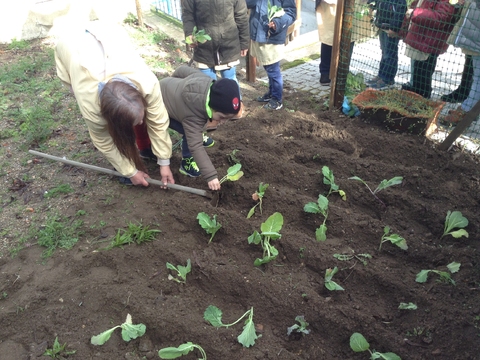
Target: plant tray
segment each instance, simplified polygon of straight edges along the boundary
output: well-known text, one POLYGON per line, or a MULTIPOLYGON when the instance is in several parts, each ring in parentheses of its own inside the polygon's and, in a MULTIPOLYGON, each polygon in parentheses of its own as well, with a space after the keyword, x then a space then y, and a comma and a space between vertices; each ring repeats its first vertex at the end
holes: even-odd
POLYGON ((437 129, 437 123, 439 115, 445 103, 426 99, 416 93, 404 90, 387 90, 383 91, 367 89, 356 96, 351 102, 360 109, 362 113, 362 117, 379 124, 383 125, 389 130, 429 136, 437 129))

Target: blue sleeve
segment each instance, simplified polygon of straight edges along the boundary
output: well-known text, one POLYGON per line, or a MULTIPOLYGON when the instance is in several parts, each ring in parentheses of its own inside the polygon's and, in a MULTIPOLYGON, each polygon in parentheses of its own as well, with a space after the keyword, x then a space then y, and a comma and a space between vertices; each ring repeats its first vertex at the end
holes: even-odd
POLYGON ((274 18, 273 21, 276 25, 276 29, 274 33, 279 33, 283 31, 287 28, 292 24, 293 24, 296 19, 296 4, 295 0, 281 0, 281 7, 285 10, 285 14, 279 18, 274 18))

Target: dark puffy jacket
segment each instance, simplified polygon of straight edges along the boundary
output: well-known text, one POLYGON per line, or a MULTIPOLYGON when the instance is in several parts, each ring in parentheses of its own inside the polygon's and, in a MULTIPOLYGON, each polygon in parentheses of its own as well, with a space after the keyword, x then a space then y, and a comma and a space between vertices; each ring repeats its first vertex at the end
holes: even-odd
POLYGON ((250 9, 250 38, 254 41, 261 43, 276 44, 284 44, 286 39, 287 28, 296 20, 296 4, 295 0, 246 0, 247 8, 250 9), (272 6, 276 5, 283 8, 285 12, 283 16, 272 19, 276 26, 276 30, 270 29, 268 27, 268 5, 269 1, 272 6))
POLYGON ((207 99, 209 95, 210 88, 214 80, 197 69, 183 65, 176 69, 172 76, 165 78, 160 81, 160 86, 164 103, 168 113, 169 117, 174 119, 181 123, 184 129, 190 151, 202 174, 207 182, 218 177, 217 172, 203 146, 203 130, 209 118, 206 109, 207 99))
POLYGON ((375 17, 375 26, 381 29, 387 30, 389 29, 396 32, 400 30, 402 23, 406 13, 407 7, 406 0, 376 0, 375 3, 376 14, 375 17))
POLYGON ((409 45, 418 50, 426 53, 438 55, 444 53, 448 47, 447 40, 454 26, 454 17, 456 10, 454 6, 449 4, 449 0, 424 0, 419 7, 415 8, 411 16, 411 24, 407 32, 404 42, 409 45))
POLYGON ((240 51, 248 49, 249 41, 249 27, 247 11, 245 0, 182 0, 182 18, 185 37, 192 35, 194 26, 199 30, 202 30, 213 39, 202 44, 198 44, 194 52, 194 60, 212 67, 216 65, 226 64, 240 59, 240 51))

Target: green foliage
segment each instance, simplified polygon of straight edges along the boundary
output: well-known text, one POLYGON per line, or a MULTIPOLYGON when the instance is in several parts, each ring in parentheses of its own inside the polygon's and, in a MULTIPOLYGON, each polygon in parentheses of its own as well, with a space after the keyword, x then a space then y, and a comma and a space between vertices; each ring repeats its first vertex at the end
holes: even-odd
POLYGON ((130 244, 135 243, 139 245, 145 242, 153 241, 155 238, 157 233, 161 232, 160 230, 150 229, 148 225, 129 223, 126 230, 124 229, 118 229, 116 234, 111 243, 106 249, 107 250, 111 249, 115 247, 122 247, 130 244))
POLYGON ((360 72, 354 75, 351 71, 347 75, 346 86, 345 95, 349 100, 353 99, 354 96, 363 91, 367 88, 366 87, 363 73, 360 72))
POLYGON ((194 344, 190 342, 186 342, 188 343, 182 344, 178 348, 173 347, 169 347, 165 348, 159 350, 158 354, 161 359, 175 359, 187 354, 195 349, 198 349, 203 357, 197 360, 207 360, 206 354, 204 350, 201 346, 194 344))
POLYGON ((7 49, 10 50, 24 50, 30 48, 30 44, 28 41, 24 40, 17 40, 15 37, 11 42, 11 43, 7 45, 7 49))
POLYGON ((402 360, 399 356, 394 353, 389 352, 387 353, 381 353, 376 351, 372 351, 369 349, 370 345, 361 333, 353 333, 350 338, 350 345, 351 349, 355 352, 363 352, 368 350, 371 355, 371 359, 395 360, 402 360))
POLYGON ((403 250, 407 250, 408 248, 406 241, 404 238, 397 234, 390 234, 390 229, 387 225, 384 228, 384 233, 382 236, 378 250, 380 251, 383 243, 389 241, 403 250))
POLYGON ((83 225, 83 221, 74 219, 68 223, 67 219, 54 214, 53 216, 47 217, 45 225, 38 233, 36 237, 38 245, 46 247, 42 254, 42 258, 49 258, 55 251, 58 248, 69 250, 78 242, 80 234, 84 233, 78 230, 83 225))
POLYGON ((360 177, 355 176, 348 178, 350 179, 359 181, 363 183, 374 197, 384 206, 386 207, 382 200, 380 200, 376 194, 381 191, 387 188, 392 186, 401 184, 404 178, 400 176, 394 177, 389 180, 383 179, 380 183, 376 188, 376 189, 372 191, 372 190, 365 181, 360 178, 360 177))
POLYGON ((128 342, 133 339, 135 339, 144 335, 147 327, 143 324, 133 324, 131 315, 127 313, 126 321, 122 324, 105 331, 96 336, 92 336, 91 340, 91 344, 96 345, 102 345, 106 343, 110 338, 112 334, 116 328, 122 328, 121 334, 124 341, 128 342))
POLYGON ((241 170, 242 165, 238 163, 228 168, 227 173, 227 175, 226 175, 219 180, 220 184, 221 184, 226 181, 236 181, 240 179, 244 174, 241 170))
POLYGON ((176 267, 167 261, 166 265, 167 269, 171 270, 176 272, 176 277, 175 277, 170 274, 169 273, 168 279, 171 280, 175 281, 179 283, 186 283, 186 278, 187 274, 191 272, 191 260, 187 258, 187 265, 185 266, 179 265, 176 267))
POLYGON ((66 194, 70 193, 74 191, 72 187, 68 184, 60 184, 60 185, 47 191, 45 191, 44 196, 46 198, 53 198, 58 196, 62 194, 66 194))
POLYGON ((455 273, 459 271, 461 263, 453 262, 449 264, 448 263, 447 268, 449 272, 445 271, 433 270, 421 270, 416 276, 416 282, 422 283, 426 283, 429 273, 434 273, 439 275, 440 276, 440 280, 438 281, 442 282, 449 283, 453 285, 456 285, 455 281, 451 278, 450 273, 455 273))
POLYGON ((294 331, 306 335, 310 333, 310 330, 307 330, 309 323, 305 321, 303 314, 302 316, 296 316, 295 321, 299 322, 287 328, 287 336, 292 335, 290 334, 294 331))
POLYGON ((281 238, 281 234, 279 232, 283 225, 283 217, 281 213, 276 212, 269 217, 265 222, 261 224, 261 234, 255 230, 252 235, 248 236, 248 244, 254 244, 258 245, 260 244, 263 249, 263 258, 258 258, 254 261, 254 265, 257 266, 267 263, 275 259, 278 255, 278 250, 269 242, 281 238))
POLYGON ((270 1, 268 0, 267 6, 268 14, 268 22, 271 22, 273 19, 274 18, 283 16, 285 13, 284 9, 281 7, 275 5, 271 5, 270 1))
POLYGON ((327 230, 326 221, 328 217, 328 208, 329 202, 328 198, 322 195, 319 195, 317 202, 318 203, 312 202, 307 203, 304 207, 304 211, 308 213, 312 213, 316 214, 319 213, 323 215, 324 219, 322 224, 316 230, 315 235, 317 241, 326 241, 326 234, 327 230))
POLYGON ((202 44, 212 39, 211 38, 208 34, 206 34, 204 29, 198 30, 196 26, 194 26, 191 39, 187 37, 186 39, 186 43, 189 44, 198 43, 202 44))
POLYGON ((227 154, 227 158, 229 163, 235 165, 235 164, 239 164, 241 163, 240 159, 239 159, 236 154, 241 150, 235 149, 230 152, 232 153, 227 154))
POLYGON ((338 272, 338 268, 334 267, 333 269, 330 268, 326 269, 325 276, 325 286, 328 290, 333 291, 342 291, 345 289, 332 280, 334 275, 338 272))
POLYGON ((209 245, 216 233, 222 226, 218 221, 217 223, 217 215, 213 215, 213 218, 210 218, 209 215, 204 212, 200 212, 197 216, 197 219, 201 227, 205 230, 207 234, 211 234, 211 236, 208 242, 209 243, 209 245))
POLYGON ((400 303, 398 309, 405 310, 417 310, 417 305, 411 302, 407 303, 402 303, 404 302, 400 303))
POLYGON ((256 205, 251 208, 247 215, 247 219, 252 217, 254 213, 257 206, 259 206, 260 212, 260 214, 263 214, 262 205, 263 197, 267 188, 268 188, 269 184, 265 184, 261 182, 257 191, 251 196, 254 201, 258 201, 256 205))
POLYGON ((204 313, 204 319, 210 323, 213 326, 217 328, 222 327, 230 327, 236 324, 248 315, 248 317, 244 325, 242 333, 237 337, 238 342, 247 348, 254 345, 256 340, 259 336, 256 335, 255 329, 255 325, 253 321, 253 307, 244 314, 237 320, 230 324, 222 324, 222 311, 218 308, 212 305, 207 307, 204 313))
POLYGON ((323 183, 330 186, 329 191, 327 195, 327 197, 332 193, 338 193, 345 202, 346 198, 346 193, 342 190, 340 190, 338 185, 335 182, 334 174, 333 173, 328 166, 323 166, 322 169, 322 173, 324 177, 323 179, 323 183))
POLYGON ((352 254, 334 254, 333 257, 334 257, 338 260, 343 261, 349 261, 353 259, 357 259, 359 261, 366 267, 367 263, 366 259, 371 259, 372 257, 370 254, 366 253, 359 254, 355 254, 353 250, 352 249, 352 254))
POLYGON ((447 235, 451 235, 455 238, 459 238, 463 236, 469 237, 468 231, 462 229, 469 225, 468 224, 468 220, 463 216, 461 212, 457 211, 448 211, 445 221, 443 234, 441 238, 447 235), (459 230, 453 230, 457 228, 459 230))
POLYGON ((54 341, 53 347, 50 349, 47 348, 43 354, 43 356, 48 356, 52 358, 53 359, 62 359, 69 355, 75 354, 77 350, 72 350, 70 351, 66 350, 67 343, 61 345, 58 340, 57 336, 54 341))

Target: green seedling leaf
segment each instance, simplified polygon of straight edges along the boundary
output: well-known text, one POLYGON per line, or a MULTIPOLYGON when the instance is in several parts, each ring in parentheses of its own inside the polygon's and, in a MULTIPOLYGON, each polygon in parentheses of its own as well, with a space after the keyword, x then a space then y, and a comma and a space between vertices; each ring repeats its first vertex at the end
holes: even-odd
POLYGON ((381 239, 379 250, 380 252, 383 243, 389 241, 393 244, 399 247, 403 250, 407 250, 408 248, 406 241, 404 238, 397 234, 389 234, 390 230, 389 226, 385 226, 384 231, 384 233, 381 239))
POLYGON ((262 223, 260 228, 262 232, 262 234, 265 233, 278 233, 281 229, 282 228, 284 219, 282 214, 278 212, 276 212, 270 216, 264 223, 262 223))
POLYGON ((335 184, 335 180, 333 172, 330 170, 328 166, 323 166, 322 169, 322 173, 324 177, 323 179, 323 183, 330 186, 330 188, 327 197, 332 193, 334 192, 338 192, 344 202, 346 199, 346 195, 344 191, 339 189, 339 185, 335 184))
POLYGON ((457 211, 452 212, 448 211, 447 214, 444 227, 444 232, 442 238, 447 235, 451 235, 455 238, 459 238, 463 236, 468 238, 469 236, 468 232, 462 228, 468 226, 468 220, 463 216, 461 212, 457 211), (454 231, 452 229, 460 229, 454 231))
POLYGON ((161 359, 175 359, 187 354, 195 349, 195 348, 199 350, 202 356, 201 360, 208 360, 205 352, 201 346, 188 342, 183 344, 176 348, 174 347, 169 347, 159 350, 158 354, 161 359))
POLYGON ((325 286, 328 290, 333 291, 342 291, 345 289, 332 280, 333 276, 338 272, 338 268, 334 267, 333 269, 330 268, 326 269, 325 278, 325 286))
POLYGON ((287 328, 287 336, 290 336, 293 331, 295 331, 299 333, 302 333, 306 335, 310 333, 310 331, 306 329, 308 327, 309 323, 305 321, 303 314, 302 316, 296 316, 295 320, 300 324, 295 324, 290 327, 287 328))
POLYGON ((185 40, 186 43, 190 45, 197 42, 202 44, 206 42, 207 41, 211 40, 210 36, 206 34, 204 29, 200 30, 199 31, 195 25, 192 32, 192 38, 187 37, 185 40))
POLYGON ((271 22, 273 18, 283 16, 285 13, 283 8, 276 5, 271 5, 270 1, 267 2, 268 21, 271 22))
POLYGON ((244 174, 240 169, 241 169, 242 165, 239 163, 232 166, 227 169, 227 175, 226 175, 221 179, 220 180, 220 184, 228 180, 229 181, 236 181, 241 178, 244 174))
POLYGON ((403 177, 399 176, 397 176, 387 181, 386 179, 382 180, 378 186, 374 191, 374 194, 378 193, 380 191, 392 186, 401 184, 403 180, 403 177))
POLYGON ((313 202, 308 202, 304 207, 304 211, 308 213, 320 213, 320 209, 317 203, 313 202))
POLYGON ((211 234, 211 236, 208 242, 210 244, 212 240, 216 233, 222 226, 219 222, 217 222, 216 215, 213 215, 213 218, 210 218, 209 215, 204 212, 200 212, 197 216, 197 219, 201 227, 205 230, 207 234, 211 234))
POLYGON ((98 335, 94 336, 92 336, 91 340, 91 344, 94 345, 102 345, 106 343, 110 338, 112 334, 116 328, 120 327, 121 326, 117 326, 115 327, 110 329, 103 332, 98 335))
POLYGON ((350 338, 350 345, 351 349, 355 352, 362 352, 368 350, 370 346, 366 339, 364 338, 362 334, 358 333, 353 333, 350 338))
POLYGON ((186 278, 187 274, 191 272, 191 263, 190 259, 187 259, 187 265, 185 266, 179 265, 176 267, 172 264, 168 262, 166 264, 167 269, 171 270, 176 272, 177 278, 171 275, 169 275, 167 279, 175 281, 179 283, 186 283, 186 278))
POLYGON ((249 317, 245 322, 242 333, 237 337, 238 342, 242 344, 243 346, 248 348, 249 347, 254 345, 255 341, 258 337, 256 334, 255 330, 255 326, 253 320, 253 308, 252 306, 249 317))
POLYGON ((324 216, 323 224, 321 224, 319 228, 316 229, 315 236, 317 241, 326 241, 326 233, 327 229, 326 222, 328 215, 328 207, 329 203, 328 198, 320 194, 316 203, 312 202, 308 203, 304 206, 304 211, 308 213, 320 213, 324 216))
POLYGON ((126 321, 122 324, 105 331, 98 335, 92 336, 91 340, 91 344, 96 345, 102 345, 107 342, 110 338, 113 332, 117 328, 122 328, 122 337, 124 341, 129 341, 138 337, 143 336, 146 330, 146 326, 143 324, 133 324, 131 315, 127 313, 126 321))
POLYGON ((371 355, 371 359, 375 359, 392 360, 401 360, 401 358, 397 355, 393 353, 390 352, 386 353, 373 352, 371 355))
POLYGON ((278 250, 269 242, 281 238, 281 234, 279 232, 283 225, 283 217, 280 213, 276 212, 269 217, 265 222, 261 224, 261 234, 254 230, 253 234, 248 237, 248 244, 261 244, 263 251, 263 258, 258 258, 254 261, 254 265, 257 266, 267 263, 275 259, 278 255, 278 250))
POLYGON ((222 312, 218 307, 211 305, 209 305, 205 311, 204 314, 204 319, 210 323, 213 326, 218 328, 224 326, 222 322, 222 312))
POLYGON ((403 302, 399 305, 398 309, 405 310, 417 310, 417 305, 411 302, 407 303, 403 303, 403 302))
POLYGON ((319 228, 317 228, 315 234, 317 242, 318 241, 326 241, 326 237, 327 227, 325 224, 321 224, 319 228))
POLYGON ((267 188, 268 188, 269 184, 265 184, 261 182, 259 185, 259 189, 253 194, 252 195, 252 199, 259 202, 256 205, 252 207, 247 215, 247 219, 251 217, 254 213, 257 206, 259 206, 261 215, 263 212, 262 205, 263 197, 267 188))
POLYGON ((455 273, 459 271, 461 264, 456 262, 453 262, 447 265, 448 270, 452 273, 455 273))
POLYGON ((416 276, 416 282, 423 283, 427 281, 428 275, 428 273, 432 270, 421 270, 416 276))
POLYGON ((261 243, 262 239, 261 234, 256 231, 254 231, 253 234, 248 237, 248 243, 251 244, 255 244, 257 245, 261 243))
MULTIPOLYGON (((456 285, 455 281, 452 279, 449 273, 445 271, 431 270, 421 270, 416 276, 416 282, 423 283, 427 281, 428 275, 431 272, 438 274, 440 277, 440 281, 450 283, 453 285, 456 285)), ((460 264, 456 263, 453 263, 449 264, 453 269, 454 270, 458 271, 460 264)))

